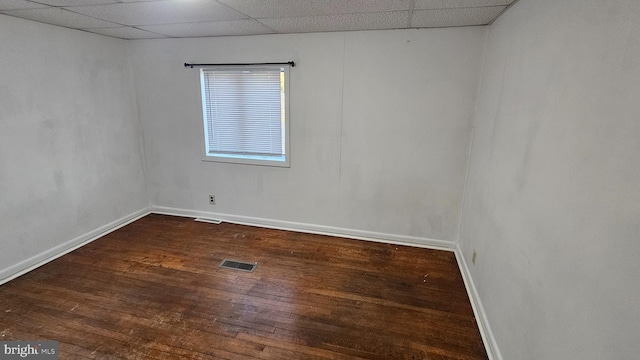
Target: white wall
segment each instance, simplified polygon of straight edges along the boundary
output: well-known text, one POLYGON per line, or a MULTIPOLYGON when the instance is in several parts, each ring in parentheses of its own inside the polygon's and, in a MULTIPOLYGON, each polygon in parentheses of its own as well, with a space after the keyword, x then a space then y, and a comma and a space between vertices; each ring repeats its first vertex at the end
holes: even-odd
POLYGON ((460 243, 504 359, 637 359, 640 352, 640 280, 640 54, 640 3, 636 0, 597 1, 573 0, 522 0, 489 28, 477 114, 475 136, 461 231, 460 243), (478 253, 475 267, 470 264, 474 248, 478 253))
POLYGON ((154 205, 419 237, 452 240, 460 207, 470 127, 478 81, 484 28, 306 34, 215 38, 146 40, 130 42, 136 78, 136 89, 150 171, 149 181, 151 200, 154 205), (206 162, 201 161, 203 148, 198 71, 184 68, 183 63, 269 62, 296 60, 290 76, 291 169, 206 162), (216 206, 208 205, 208 194, 216 194, 216 206))
POLYGON ((42 259, 37 256, 149 205, 144 185, 142 160, 137 117, 126 46, 124 41, 0 15, 0 176, 0 280, 42 259))

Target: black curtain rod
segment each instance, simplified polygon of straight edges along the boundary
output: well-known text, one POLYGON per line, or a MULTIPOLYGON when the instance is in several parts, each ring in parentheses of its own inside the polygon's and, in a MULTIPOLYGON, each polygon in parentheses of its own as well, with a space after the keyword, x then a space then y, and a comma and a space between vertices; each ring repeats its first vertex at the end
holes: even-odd
POLYGON ((295 63, 294 61, 288 61, 290 62, 285 62, 263 63, 232 63, 210 64, 196 64, 184 63, 184 66, 192 68, 196 67, 215 66, 247 66, 270 65, 290 65, 291 67, 295 67, 295 63))

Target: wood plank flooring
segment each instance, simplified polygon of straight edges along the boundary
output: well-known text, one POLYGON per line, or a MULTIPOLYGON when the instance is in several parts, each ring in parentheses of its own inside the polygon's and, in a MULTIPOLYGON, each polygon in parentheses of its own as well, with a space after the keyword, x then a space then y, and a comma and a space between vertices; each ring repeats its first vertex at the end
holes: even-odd
POLYGON ((60 359, 465 359, 487 359, 468 297, 453 253, 231 224, 211 224, 195 222, 191 219, 159 215, 149 215, 0 287, 0 340, 55 340, 60 342, 60 359), (258 263, 256 270, 250 273, 220 268, 219 263, 225 258, 258 263))

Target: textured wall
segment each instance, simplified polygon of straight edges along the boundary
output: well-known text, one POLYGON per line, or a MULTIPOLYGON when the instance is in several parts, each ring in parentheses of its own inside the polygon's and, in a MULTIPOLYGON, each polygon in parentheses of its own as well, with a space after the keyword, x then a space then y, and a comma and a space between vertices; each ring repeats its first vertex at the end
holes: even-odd
POLYGON ((148 202, 144 185, 142 160, 137 117, 126 47, 123 41, 0 15, 0 188, 0 280, 10 274, 1 271, 12 266, 11 272, 15 272, 17 264, 147 206, 148 202))
POLYGON ((420 237, 452 240, 460 208, 471 121, 478 81, 484 28, 389 31, 133 41, 131 45, 139 107, 150 170, 151 201, 155 205, 420 237), (298 64, 290 73, 291 169, 204 162, 198 70, 183 69, 183 62, 265 62, 295 60, 298 64), (217 205, 209 206, 207 194, 215 194, 217 205))
POLYGON ((640 185, 640 2, 633 0, 599 1, 569 0, 522 0, 489 28, 475 127, 475 136, 460 238, 460 243, 504 359, 637 359, 640 352, 638 325, 640 321, 640 185), (474 249, 478 253, 475 267, 470 264, 474 249))

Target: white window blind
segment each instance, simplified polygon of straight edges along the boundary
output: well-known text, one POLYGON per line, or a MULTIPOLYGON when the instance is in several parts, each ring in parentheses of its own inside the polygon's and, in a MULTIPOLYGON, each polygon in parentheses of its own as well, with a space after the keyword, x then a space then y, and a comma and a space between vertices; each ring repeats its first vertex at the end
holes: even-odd
POLYGON ((286 109, 285 68, 281 67, 261 68, 207 69, 201 69, 201 78, 206 150, 206 156, 219 157, 230 159, 244 159, 279 162, 287 162, 286 145, 286 109))

